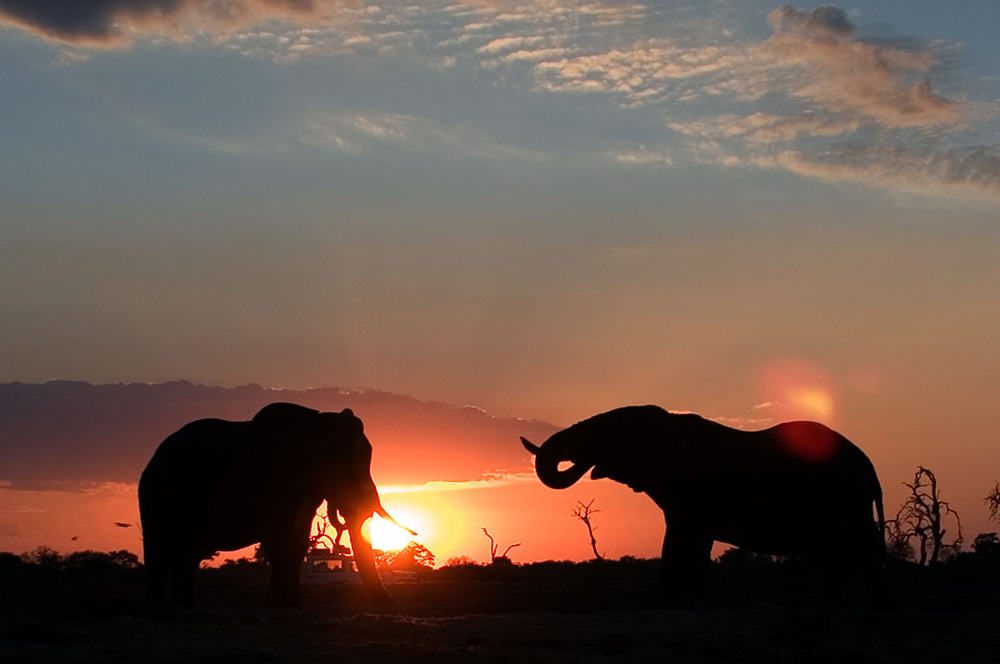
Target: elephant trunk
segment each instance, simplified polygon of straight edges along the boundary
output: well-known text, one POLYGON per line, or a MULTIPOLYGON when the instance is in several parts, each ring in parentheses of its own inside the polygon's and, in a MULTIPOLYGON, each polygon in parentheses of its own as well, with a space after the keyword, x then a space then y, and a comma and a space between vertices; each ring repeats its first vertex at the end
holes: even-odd
POLYGON ((406 531, 412 536, 416 537, 418 533, 407 527, 402 525, 397 521, 379 504, 374 511, 375 514, 393 524, 399 528, 406 531))
POLYGON ((563 489, 568 488, 577 482, 593 467, 595 463, 581 463, 572 460, 569 454, 561 453, 551 444, 551 439, 540 447, 522 437, 521 441, 525 448, 535 456, 535 472, 544 485, 554 489, 563 489), (560 470, 559 463, 570 460, 573 464, 568 468, 560 470))
POLYGON ((376 601, 384 602, 393 600, 383 586, 376 568, 371 542, 362 534, 362 525, 366 519, 348 518, 348 529, 352 550, 359 575, 371 598, 376 601))
POLYGON ((336 505, 336 509, 340 511, 346 523, 356 567, 369 595, 374 601, 391 602, 392 598, 383 587, 377 570, 371 542, 362 532, 363 525, 372 517, 373 513, 381 515, 386 512, 381 504, 376 486, 370 477, 359 479, 356 491, 352 493, 352 500, 340 500, 328 498, 328 505, 336 505))

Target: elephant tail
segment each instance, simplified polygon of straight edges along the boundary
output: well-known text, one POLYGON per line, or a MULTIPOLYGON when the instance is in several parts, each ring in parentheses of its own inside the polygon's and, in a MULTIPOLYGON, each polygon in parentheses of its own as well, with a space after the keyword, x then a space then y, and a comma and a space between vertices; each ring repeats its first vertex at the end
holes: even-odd
POLYGON ((886 539, 885 541, 886 527, 886 523, 883 500, 882 488, 876 475, 874 478, 874 494, 873 498, 877 517, 878 534, 879 538, 881 561, 882 568, 885 569, 887 562, 886 539))

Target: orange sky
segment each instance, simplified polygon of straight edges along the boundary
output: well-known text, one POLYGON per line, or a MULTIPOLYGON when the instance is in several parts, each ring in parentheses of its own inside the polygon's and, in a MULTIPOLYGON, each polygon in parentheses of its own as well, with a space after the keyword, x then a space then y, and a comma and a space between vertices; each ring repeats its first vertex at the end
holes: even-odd
MULTIPOLYGON (((424 466, 429 448, 416 449, 412 458, 389 458, 386 444, 380 457, 379 439, 399 434, 391 429, 370 431, 374 446, 373 474, 380 487, 385 507, 402 523, 419 531, 418 541, 435 553, 439 566, 454 556, 467 556, 484 563, 489 560, 489 542, 480 530, 486 527, 502 550, 512 543, 522 543, 509 554, 517 562, 557 559, 586 560, 591 554, 584 526, 570 514, 577 502, 594 500, 596 533, 600 552, 613 559, 624 555, 658 557, 663 534, 662 514, 647 497, 608 480, 594 482, 586 478, 566 491, 555 491, 542 486, 532 473, 530 455, 520 452, 523 465, 473 479, 437 481, 415 475, 413 484, 386 480, 406 476, 405 467, 418 474, 438 471, 446 477, 450 461, 445 455, 434 456, 435 464, 424 466)), ((891 403, 884 393, 893 378, 857 368, 838 377, 803 359, 782 358, 768 364, 757 375, 751 390, 761 399, 740 418, 732 418, 725 423, 746 428, 761 428, 776 420, 811 419, 826 422, 853 437, 875 461, 885 489, 887 511, 890 517, 904 497, 901 481, 909 480, 918 462, 936 471, 945 496, 962 515, 967 543, 979 532, 993 530, 981 501, 994 482, 993 467, 972 468, 938 448, 907 444, 907 434, 922 442, 947 433, 949 421, 877 418, 870 413, 880 403, 891 403)), ((81 493, 0 490, 2 514, 18 516, 22 532, 0 532, 0 549, 12 542, 45 544, 63 552, 84 548, 141 550, 139 529, 118 527, 114 522, 138 523, 134 485, 108 483, 81 493)), ((409 538, 387 540, 376 537, 376 546, 399 547, 409 538)), ((485 468, 495 467, 495 458, 462 459, 485 468)), ((390 526, 389 534, 401 534, 390 526)))

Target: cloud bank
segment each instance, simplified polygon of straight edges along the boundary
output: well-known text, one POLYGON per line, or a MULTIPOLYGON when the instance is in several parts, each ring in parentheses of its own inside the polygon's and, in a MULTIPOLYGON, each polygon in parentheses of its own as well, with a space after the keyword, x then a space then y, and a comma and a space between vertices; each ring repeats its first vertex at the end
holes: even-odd
POLYGON ((102 47, 120 47, 128 44, 134 35, 163 33, 180 34, 196 30, 223 31, 277 17, 289 19, 319 14, 340 4, 323 0, 0 0, 0 23, 18 27, 49 40, 78 45, 102 47))

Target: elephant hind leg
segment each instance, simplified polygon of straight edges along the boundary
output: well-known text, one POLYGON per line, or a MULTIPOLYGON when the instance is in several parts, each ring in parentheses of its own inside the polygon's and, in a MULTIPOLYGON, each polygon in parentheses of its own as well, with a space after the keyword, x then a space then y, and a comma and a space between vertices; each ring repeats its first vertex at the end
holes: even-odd
POLYGON ((827 554, 820 558, 819 564, 822 577, 824 605, 829 608, 841 608, 844 603, 844 563, 835 556, 827 554))
POLYGON ((667 528, 662 551, 662 588, 665 596, 688 601, 703 597, 707 591, 713 539, 696 529, 691 529, 676 525, 672 525, 667 528))
POLYGON ((861 547, 854 555, 852 561, 860 576, 868 593, 872 608, 878 611, 892 610, 894 605, 889 587, 885 559, 884 546, 881 533, 875 528, 871 528, 871 535, 866 538, 871 543, 867 546, 861 547))

